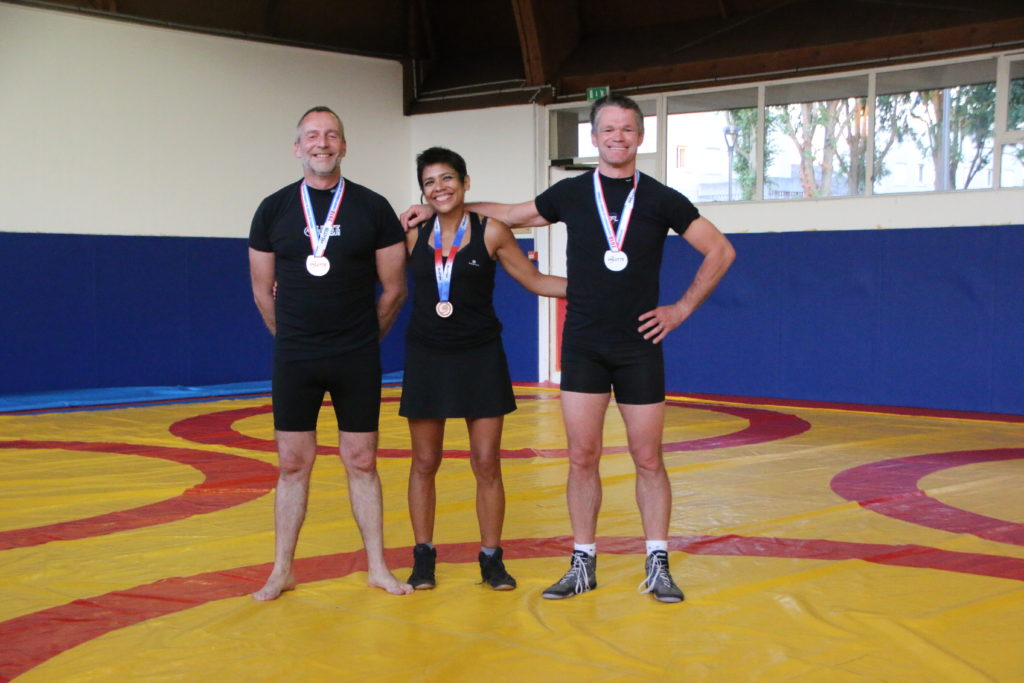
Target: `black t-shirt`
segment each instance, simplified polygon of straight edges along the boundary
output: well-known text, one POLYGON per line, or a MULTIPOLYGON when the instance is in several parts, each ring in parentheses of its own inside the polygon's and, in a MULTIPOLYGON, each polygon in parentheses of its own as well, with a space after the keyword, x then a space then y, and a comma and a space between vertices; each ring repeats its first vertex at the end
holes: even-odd
MULTIPOLYGON (((254 215, 248 244, 255 250, 274 253, 277 283, 275 351, 281 357, 304 359, 329 357, 352 351, 375 347, 379 330, 376 309, 376 250, 404 241, 404 233, 395 213, 385 198, 363 186, 346 179, 343 197, 325 253, 330 262, 329 272, 319 278, 306 271, 306 257, 313 253, 300 198, 300 181, 287 186, 264 199, 254 215)), ((321 223, 325 222, 334 191, 309 188, 315 218, 321 223)))
POLYGON ((493 293, 495 280, 496 264, 488 253, 484 237, 485 229, 477 214, 471 213, 470 227, 467 231, 468 243, 457 252, 453 266, 449 300, 453 305, 453 314, 445 319, 436 314, 435 307, 439 300, 435 269, 435 253, 433 243, 433 217, 419 226, 419 235, 410 257, 411 271, 414 285, 412 313, 407 331, 408 338, 422 345, 440 349, 460 349, 478 346, 498 338, 502 328, 493 306, 493 293))
MULTIPOLYGON (((670 229, 682 234, 699 215, 698 210, 684 195, 641 173, 633 210, 622 250, 628 257, 628 267, 617 272, 606 269, 603 256, 609 248, 596 206, 592 172, 559 181, 536 198, 535 205, 540 214, 549 222, 564 222, 567 226, 567 309, 563 338, 564 344, 579 347, 649 344, 638 331, 640 315, 658 306, 660 270, 665 239, 670 229)), ((633 183, 633 178, 609 178, 601 175, 601 183, 614 230, 633 183)))

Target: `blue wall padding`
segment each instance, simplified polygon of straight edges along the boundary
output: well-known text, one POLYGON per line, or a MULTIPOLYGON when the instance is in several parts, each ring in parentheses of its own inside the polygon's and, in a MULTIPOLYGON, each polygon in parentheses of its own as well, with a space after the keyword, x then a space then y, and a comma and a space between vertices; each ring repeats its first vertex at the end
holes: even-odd
MULTIPOLYGON (((272 341, 255 308, 249 282, 246 240, 219 238, 135 237, 20 233, 0 233, 0 249, 6 265, 0 274, 2 334, 0 338, 0 395, 60 390, 137 386, 197 386, 266 380, 270 378, 272 341)), ((499 312, 506 324, 505 341, 515 380, 537 381, 537 300, 499 269, 496 288, 499 312)), ((410 311, 407 305, 381 347, 384 372, 401 371, 404 359, 404 332, 410 311)))
MULTIPOLYGON (((731 235, 738 260, 710 300, 666 341, 667 384, 669 391, 1024 414, 1024 226, 750 234, 731 235)), ((0 394, 121 386, 204 385, 267 380, 272 345, 251 300, 245 239, 86 236, 0 233, 0 248, 5 266, 1 274, 0 394)), ((537 380, 537 300, 499 269, 495 298, 514 380, 537 380)), ((668 241, 662 275, 662 301, 678 298, 699 264, 699 256, 674 235, 668 241)), ((407 306, 382 347, 384 371, 402 370, 407 306)))
MULTIPOLYGON (((666 351, 667 383, 672 391, 1024 414, 1024 231, 1021 226, 984 227, 730 235, 738 253, 736 263, 711 299, 667 341, 666 351)), ((699 263, 699 256, 678 239, 670 239, 662 275, 662 299, 666 302, 679 295, 699 263)))
MULTIPOLYGON (((528 382, 538 382, 538 324, 539 298, 526 290, 513 279, 499 266, 497 270, 494 294, 495 308, 503 326, 502 338, 513 381, 528 382)), ((533 249, 533 240, 518 239, 517 242, 523 250, 527 252, 533 249)))
POLYGON ((255 309, 249 284, 246 240, 232 239, 100 236, 0 233, 0 247, 6 267, 0 272, 3 331, 0 348, 3 361, 0 394, 88 388, 151 385, 205 385, 268 379, 272 341, 255 309))

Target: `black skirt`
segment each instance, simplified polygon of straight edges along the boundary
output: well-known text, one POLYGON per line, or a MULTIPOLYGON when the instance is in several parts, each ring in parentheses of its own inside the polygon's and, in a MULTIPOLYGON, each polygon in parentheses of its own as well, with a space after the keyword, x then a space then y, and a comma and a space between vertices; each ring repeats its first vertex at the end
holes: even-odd
POLYGON ((498 417, 514 411, 516 406, 506 357, 500 337, 480 346, 455 350, 437 350, 407 339, 404 376, 399 416, 416 419, 467 418, 498 417))

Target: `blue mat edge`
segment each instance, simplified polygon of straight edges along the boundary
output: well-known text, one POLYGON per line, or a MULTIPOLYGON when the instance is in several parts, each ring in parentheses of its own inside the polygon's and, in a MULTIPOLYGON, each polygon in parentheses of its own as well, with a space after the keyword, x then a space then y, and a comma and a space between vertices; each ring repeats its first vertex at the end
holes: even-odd
MULTIPOLYGON (((43 392, 0 396, 0 413, 65 409, 117 405, 201 400, 211 398, 271 394, 271 382, 263 381, 234 383, 202 386, 147 386, 100 388, 43 392)), ((402 383, 402 370, 383 374, 382 384, 389 385, 402 383)))

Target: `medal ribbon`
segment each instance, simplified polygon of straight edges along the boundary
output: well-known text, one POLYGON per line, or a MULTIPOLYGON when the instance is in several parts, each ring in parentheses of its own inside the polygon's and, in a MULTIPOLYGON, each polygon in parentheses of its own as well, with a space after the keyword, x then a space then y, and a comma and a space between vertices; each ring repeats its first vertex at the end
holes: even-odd
POLYGON ((435 216, 433 231, 433 236, 435 256, 435 272, 440 302, 447 302, 449 298, 453 264, 468 223, 468 214, 464 214, 458 228, 447 259, 443 259, 441 230, 439 218, 435 216))
POLYGON ((345 181, 343 177, 336 186, 326 219, 322 228, 317 223, 310 198, 307 182, 303 181, 300 187, 300 196, 309 234, 312 252, 315 257, 322 257, 325 251, 335 219, 339 211, 345 188, 345 181))
POLYGON ((639 172, 635 170, 633 186, 626 199, 618 224, 617 231, 612 230, 610 217, 600 180, 599 170, 594 169, 593 180, 596 206, 610 250, 614 252, 620 252, 625 239, 635 200, 636 192, 639 180, 639 172))

